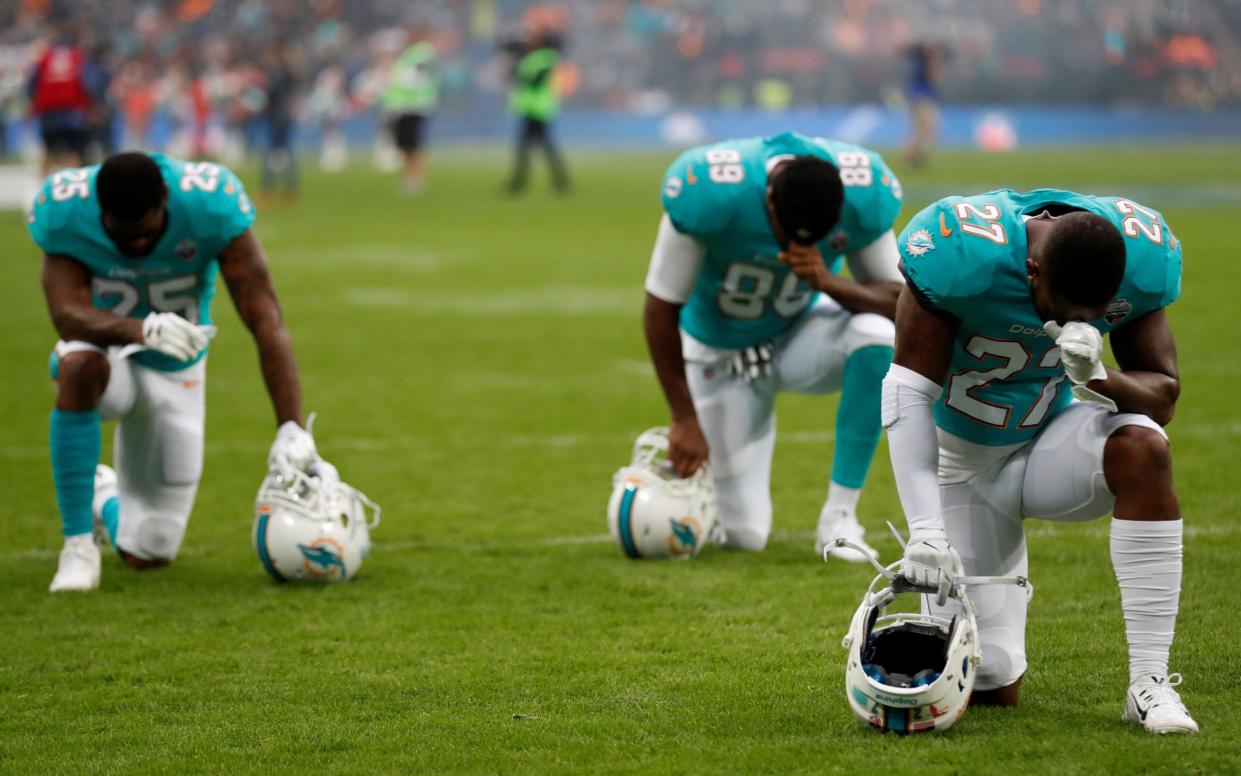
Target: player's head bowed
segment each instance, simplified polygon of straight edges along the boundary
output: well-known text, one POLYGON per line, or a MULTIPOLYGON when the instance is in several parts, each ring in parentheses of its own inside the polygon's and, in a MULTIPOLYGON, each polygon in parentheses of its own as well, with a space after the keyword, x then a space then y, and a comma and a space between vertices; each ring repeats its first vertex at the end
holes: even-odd
POLYGON ((168 190, 158 166, 146 153, 126 152, 109 157, 101 166, 96 179, 96 189, 101 211, 101 219, 104 230, 124 255, 136 258, 146 256, 153 250, 164 230, 168 190))
POLYGON ((1119 289, 1125 270, 1125 249, 1124 240, 1118 229, 1103 217, 1087 212, 1072 212, 1057 218, 1042 237, 1030 248, 1030 263, 1031 287, 1036 305, 1049 321, 1094 320, 1101 317, 1119 289))
POLYGON ((798 244, 811 245, 823 240, 839 220, 845 193, 838 168, 826 160, 812 156, 799 156, 778 165, 773 171, 768 188, 768 204, 773 216, 785 239, 798 244))

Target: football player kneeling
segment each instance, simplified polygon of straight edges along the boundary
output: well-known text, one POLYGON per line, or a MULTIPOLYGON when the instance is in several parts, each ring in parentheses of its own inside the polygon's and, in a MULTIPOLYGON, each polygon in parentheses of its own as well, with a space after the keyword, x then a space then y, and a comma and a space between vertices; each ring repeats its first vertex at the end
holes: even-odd
POLYGON ((258 491, 253 536, 254 548, 265 570, 278 581, 339 581, 353 578, 370 551, 370 531, 379 524, 381 509, 364 494, 341 480, 336 467, 319 457, 310 432, 292 424, 285 424, 280 430, 269 454, 269 470, 258 491))
POLYGON ((687 478, 679 478, 667 459, 668 428, 660 427, 643 432, 635 442, 631 463, 617 471, 613 478, 613 488, 608 507, 609 531, 627 557, 634 558, 674 557, 684 559, 695 558, 708 542, 723 542, 723 529, 717 524, 713 485, 708 465, 704 465, 687 478))

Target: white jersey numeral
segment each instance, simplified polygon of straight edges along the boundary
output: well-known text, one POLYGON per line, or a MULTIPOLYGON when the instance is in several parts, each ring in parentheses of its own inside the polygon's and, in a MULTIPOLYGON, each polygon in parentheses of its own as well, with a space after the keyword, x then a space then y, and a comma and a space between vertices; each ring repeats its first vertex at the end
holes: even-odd
POLYGON ((192 162, 185 165, 180 184, 181 190, 187 192, 196 189, 207 192, 214 192, 218 187, 220 172, 219 165, 208 162, 192 162))
POLYGON ((956 204, 956 214, 959 220, 963 232, 984 238, 1001 245, 1007 244, 1008 240, 1003 224, 997 222, 1002 213, 997 205, 988 203, 978 207, 966 202, 956 204), (984 222, 983 226, 966 221, 972 217, 976 217, 984 222))
POLYGON ((735 149, 725 148, 707 150, 705 155, 708 166, 708 176, 714 183, 729 184, 741 183, 744 179, 744 168, 741 163, 741 153, 735 149))
MULTIPOLYGON (((972 370, 953 374, 950 378, 945 405, 981 424, 1005 429, 1011 415, 1012 407, 982 400, 973 395, 974 391, 994 382, 1005 380, 1026 368, 1032 355, 1022 342, 1011 340, 999 340, 975 334, 966 344, 965 350, 978 361, 988 357, 1004 359, 1004 364, 988 370, 972 370)), ((1035 402, 1019 423, 1018 428, 1031 428, 1041 426, 1057 395, 1060 384, 1068 377, 1061 373, 1048 379, 1035 402)), ((1054 368, 1060 365, 1060 349, 1053 344, 1040 358, 1037 364, 1039 368, 1054 368)))
POLYGON ((1127 216, 1122 221, 1122 229, 1127 236, 1132 237, 1144 236, 1153 243, 1162 244, 1163 240, 1163 230, 1157 213, 1128 200, 1118 199, 1112 203, 1120 213, 1127 216), (1145 222, 1136 214, 1140 213, 1148 218, 1149 223, 1145 222))
POLYGON ((67 169, 55 173, 52 177, 52 189, 51 193, 53 201, 59 202, 75 198, 87 198, 89 194, 89 172, 84 169, 67 169))
MULTIPOLYGON (((739 262, 730 265, 725 272, 717 298, 720 309, 730 317, 743 320, 753 320, 762 317, 766 309, 766 301, 775 285, 775 274, 771 269, 739 262)), ((813 292, 802 284, 797 276, 791 273, 785 277, 778 293, 771 303, 772 309, 779 315, 786 318, 793 317, 804 310, 806 304, 813 292)))
POLYGON ((863 152, 842 152, 835 157, 840 173, 841 180, 843 185, 856 187, 865 186, 871 186, 874 176, 869 155, 863 152))
MULTIPOLYGON (((150 308, 157 312, 174 312, 196 325, 199 321, 199 308, 197 295, 193 293, 182 293, 193 290, 198 282, 197 276, 192 274, 174 277, 147 285, 147 297, 150 308)), ((125 281, 111 278, 95 278, 92 282, 94 295, 103 298, 116 297, 118 301, 109 308, 112 313, 122 317, 129 317, 142 302, 142 292, 138 287, 125 281)))

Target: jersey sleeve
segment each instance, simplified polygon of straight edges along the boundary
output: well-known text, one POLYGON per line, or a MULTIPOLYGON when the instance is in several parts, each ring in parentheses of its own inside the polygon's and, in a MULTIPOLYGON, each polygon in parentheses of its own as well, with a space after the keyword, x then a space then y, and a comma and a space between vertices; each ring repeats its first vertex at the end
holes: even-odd
POLYGON ((985 287, 986 283, 979 273, 972 272, 957 237, 959 231, 945 237, 940 224, 943 215, 946 223, 957 224, 950 212, 951 206, 950 200, 945 199, 930 205, 911 219, 897 240, 900 254, 900 268, 911 290, 925 306, 959 316, 962 304, 985 287))
MULTIPOLYGON (((664 177, 661 199, 664 209, 677 232, 694 237, 704 237, 722 231, 730 221, 729 189, 735 190, 744 180, 717 182, 712 179, 706 159, 706 148, 696 148, 683 153, 669 168, 664 177)), ((732 166, 744 176, 744 168, 738 164, 732 166)))
POLYGON ((52 236, 58 231, 52 223, 55 215, 51 206, 50 193, 50 178, 42 184, 30 203, 26 213, 27 229, 33 241, 46 253, 52 254, 56 252, 52 236))
MULTIPOLYGON (((77 190, 71 192, 72 196, 62 196, 59 200, 53 196, 53 179, 50 175, 38 190, 30 204, 26 217, 28 231, 32 239, 44 253, 68 255, 73 251, 66 237, 67 233, 65 226, 72 218, 72 211, 80 200, 77 190)), ((86 186, 90 183, 76 182, 76 185, 86 186)))
POLYGON ((1140 290, 1149 297, 1151 310, 1161 309, 1175 302, 1180 297, 1183 260, 1182 244, 1173 232, 1162 214, 1155 211, 1165 233, 1163 242, 1158 246, 1150 244, 1143 246, 1148 250, 1153 250, 1156 256, 1150 263, 1154 271, 1144 274, 1138 278, 1140 290))
POLYGON ((240 179, 228 168, 221 164, 218 185, 215 191, 206 193, 208 209, 213 221, 213 229, 218 237, 221 249, 252 226, 256 217, 255 209, 240 179))
MULTIPOLYGON (((883 158, 878 153, 870 152, 871 158, 872 182, 866 187, 863 206, 858 209, 858 223, 863 236, 860 241, 869 244, 892 228, 903 204, 903 190, 899 180, 883 158)), ((842 179, 846 173, 842 169, 842 179)))
POLYGON ((1173 247, 1169 249, 1165 275, 1165 281, 1159 304, 1160 308, 1168 306, 1177 300, 1181 293, 1181 283, 1183 262, 1181 242, 1169 230, 1168 240, 1173 247))

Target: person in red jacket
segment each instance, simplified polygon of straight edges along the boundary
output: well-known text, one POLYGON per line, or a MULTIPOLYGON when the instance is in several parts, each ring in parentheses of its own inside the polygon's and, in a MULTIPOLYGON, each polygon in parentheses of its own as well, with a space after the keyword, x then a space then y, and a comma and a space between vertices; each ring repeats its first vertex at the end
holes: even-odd
POLYGON ((38 119, 45 150, 42 172, 46 175, 56 168, 81 166, 89 137, 89 119, 94 99, 91 88, 92 67, 85 49, 69 38, 63 37, 51 43, 38 59, 32 71, 28 84, 28 93, 31 100, 32 112, 38 119))

